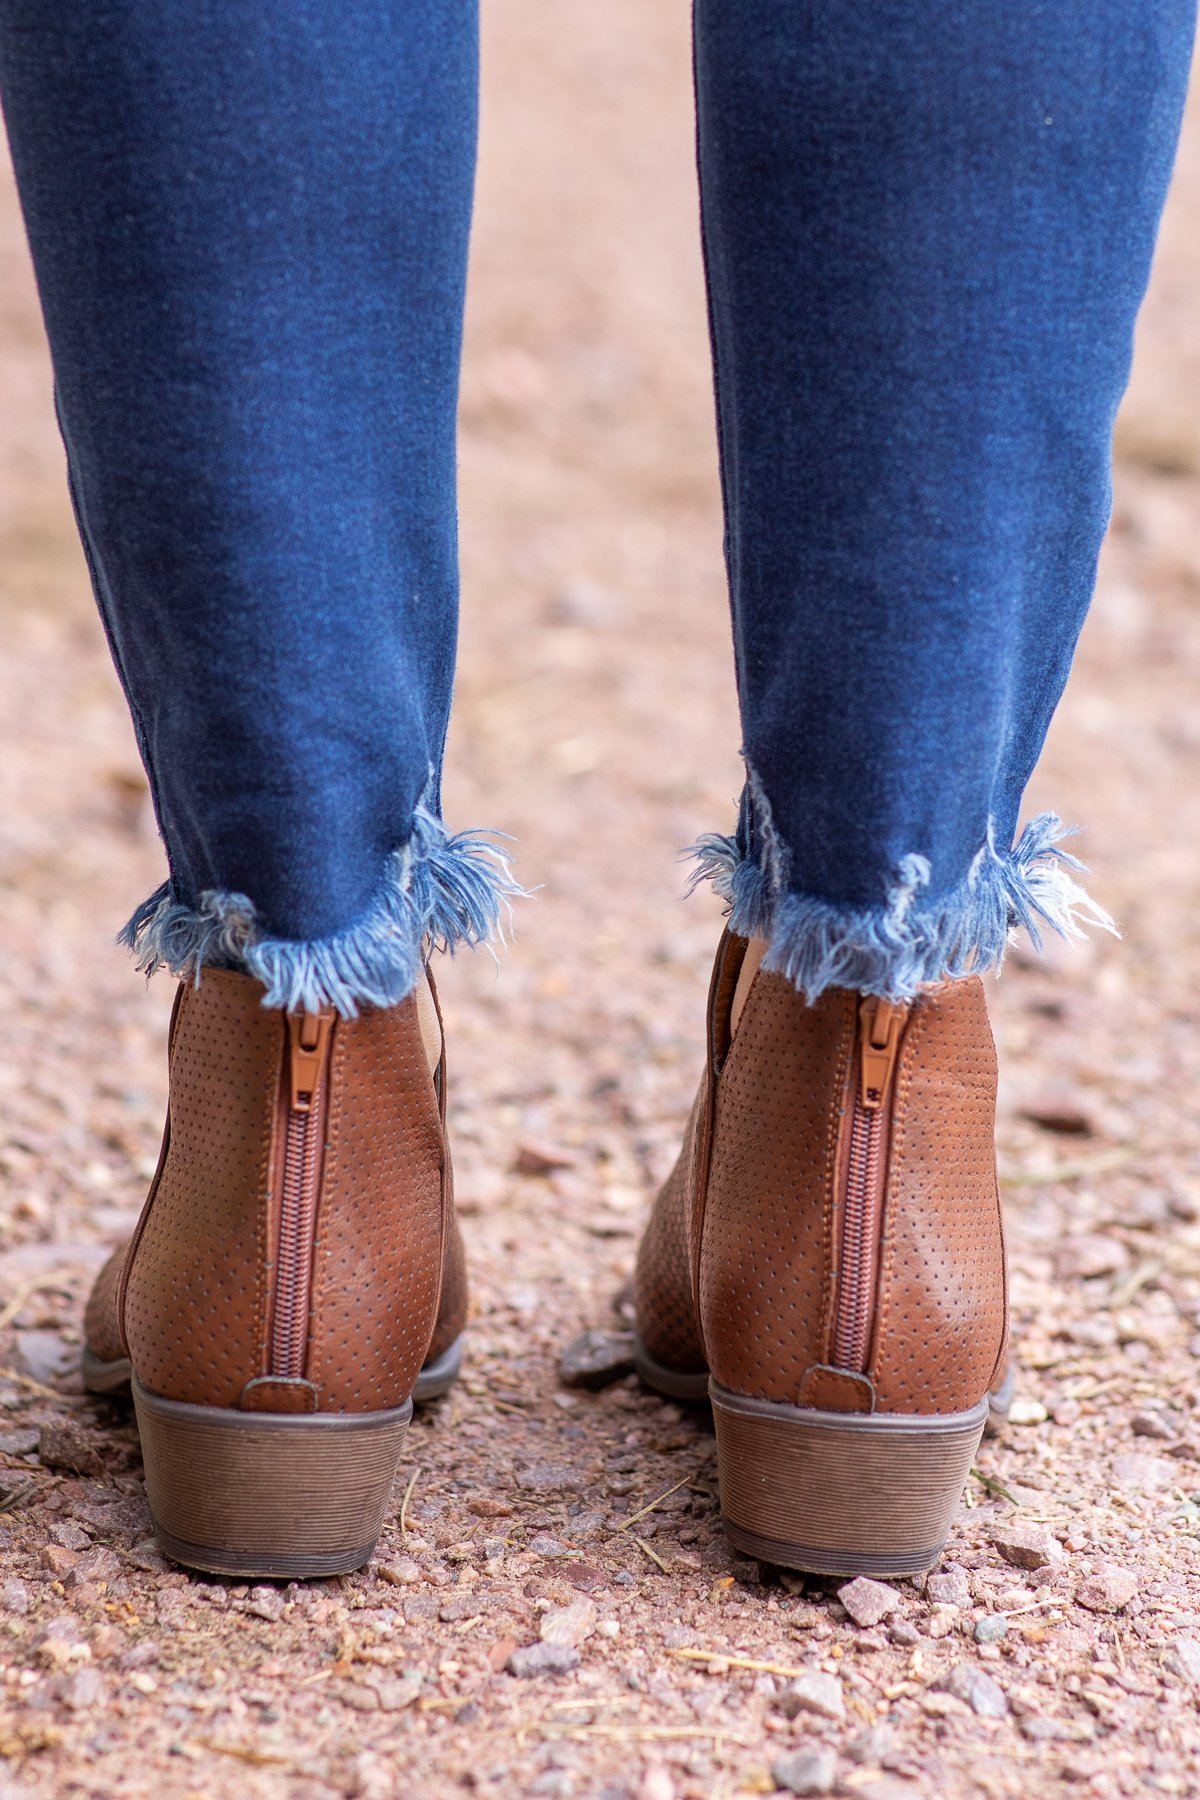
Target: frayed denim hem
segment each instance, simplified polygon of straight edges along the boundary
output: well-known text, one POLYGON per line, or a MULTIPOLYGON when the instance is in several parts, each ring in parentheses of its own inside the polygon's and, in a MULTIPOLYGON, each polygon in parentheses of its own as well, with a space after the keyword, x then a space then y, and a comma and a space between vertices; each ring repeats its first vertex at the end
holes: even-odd
POLYGON ((134 952, 138 968, 149 975, 162 968, 198 983, 204 966, 241 969, 263 983, 263 1006, 309 1012, 329 1007, 352 1019, 363 1005, 392 1006, 412 992, 428 949, 453 950, 503 937, 513 898, 526 895, 511 874, 509 859, 490 834, 472 831, 450 835, 441 819, 419 804, 409 842, 389 855, 382 891, 366 914, 354 925, 324 940, 304 941, 272 937, 261 929, 253 903, 244 895, 221 890, 204 892, 195 908, 176 900, 168 882, 141 904, 121 932, 118 940, 134 952))
POLYGON ((921 906, 921 894, 932 876, 928 859, 916 853, 903 858, 883 905, 869 908, 846 908, 786 890, 787 852, 777 838, 763 794, 750 784, 759 857, 748 856, 737 837, 707 834, 688 853, 697 860, 691 888, 708 878, 728 904, 730 928, 740 935, 768 940, 763 968, 784 973, 812 1004, 829 987, 843 987, 897 1001, 910 1001, 927 985, 999 968, 1012 935, 1022 926, 1040 953, 1046 928, 1069 940, 1079 940, 1090 926, 1119 935, 1112 920, 1075 879, 1085 866, 1060 847, 1069 832, 1054 813, 1044 813, 1029 821, 1010 853, 997 849, 992 825, 964 881, 930 906, 921 906))

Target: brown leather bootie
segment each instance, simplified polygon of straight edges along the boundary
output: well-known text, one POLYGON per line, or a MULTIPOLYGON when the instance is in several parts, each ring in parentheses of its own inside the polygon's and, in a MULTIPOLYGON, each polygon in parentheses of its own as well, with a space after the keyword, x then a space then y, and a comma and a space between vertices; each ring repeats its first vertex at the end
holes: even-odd
POLYGON ((180 1563, 229 1574, 298 1577, 345 1572, 368 1560, 378 1536, 414 1401, 443 1393, 457 1375, 468 1297, 445 1132, 445 1050, 428 1052, 416 998, 354 1018, 264 1010, 257 982, 237 972, 207 971, 199 988, 181 984, 171 1022, 169 1115, 158 1169, 132 1240, 101 1270, 87 1308, 84 1376, 92 1392, 112 1392, 131 1382, 143 1449, 148 1494, 162 1550, 180 1563))
POLYGON ((716 1424, 722 1514, 734 1546, 769 1562, 822 1573, 894 1575, 927 1569, 945 1544, 988 1413, 988 1392, 1003 1379, 1007 1317, 1005 1253, 994 1156, 995 1054, 980 980, 950 982, 901 1007, 843 990, 828 990, 811 1008, 782 975, 757 972, 733 1034, 729 1018, 746 942, 727 933, 718 952, 708 1007, 708 1061, 677 1166, 661 1192, 639 1254, 635 1285, 641 1374, 649 1384, 678 1398, 711 1398, 716 1424))

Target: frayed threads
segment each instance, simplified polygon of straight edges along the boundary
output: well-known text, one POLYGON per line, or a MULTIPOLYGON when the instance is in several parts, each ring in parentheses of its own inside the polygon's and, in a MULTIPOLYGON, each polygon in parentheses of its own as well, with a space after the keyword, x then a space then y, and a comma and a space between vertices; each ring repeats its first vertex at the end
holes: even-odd
POLYGON ((244 895, 221 890, 204 892, 195 908, 179 902, 166 883, 137 909, 120 934, 120 941, 134 953, 138 968, 149 975, 162 968, 198 983, 204 966, 242 969, 264 985, 263 1006, 312 1012, 330 1006, 344 1017, 354 1018, 362 1006, 396 1005, 413 990, 428 947, 449 952, 503 938, 513 899, 527 893, 512 876, 509 858, 490 834, 474 831, 449 834, 443 822, 423 805, 417 805, 411 839, 388 858, 382 890, 364 918, 327 940, 301 941, 268 936, 259 924, 254 904, 244 895))
POLYGON ((691 851, 697 862, 691 886, 708 878, 728 904, 730 929, 741 935, 768 939, 764 968, 784 974, 812 1003, 829 987, 843 987, 897 1001, 910 1001, 928 984, 1000 968, 1011 936, 1022 926, 1040 953, 1045 929, 1076 942, 1093 927, 1119 936, 1112 920, 1075 879, 1085 866, 1060 846, 1069 833, 1054 813, 1041 814, 1027 824, 1010 853, 997 850, 992 824, 965 880, 931 906, 920 905, 932 874, 927 858, 914 853, 902 859, 883 905, 875 908, 844 908, 816 898, 781 891, 785 868, 763 795, 754 792, 755 828, 765 853, 760 860, 747 856, 736 837, 707 833, 691 851))

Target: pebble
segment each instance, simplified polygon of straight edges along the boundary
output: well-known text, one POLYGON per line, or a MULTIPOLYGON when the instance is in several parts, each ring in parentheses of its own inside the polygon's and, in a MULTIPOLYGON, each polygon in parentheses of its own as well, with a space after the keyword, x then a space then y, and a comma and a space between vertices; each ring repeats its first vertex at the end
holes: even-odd
POLYGON ((393 1585, 402 1586, 415 1585, 421 1578, 421 1569, 419 1564, 411 1558, 401 1558, 389 1563, 378 1565, 376 1572, 380 1579, 393 1585))
POLYGON ((0 1608, 7 1612, 22 1616, 29 1612, 31 1601, 29 1590, 24 1580, 14 1577, 6 1580, 0 1586, 0 1608))
POLYGON ((1149 1410, 1137 1413, 1130 1422, 1133 1435, 1165 1442, 1175 1440, 1179 1434, 1178 1424, 1168 1416, 1160 1412, 1149 1410))
POLYGON ((45 1466, 84 1476, 98 1476, 104 1473, 104 1461, 95 1445, 73 1419, 50 1420, 41 1426, 38 1436, 38 1457, 45 1466))
POLYGON ((999 1641, 1006 1636, 1009 1628, 1009 1621, 1002 1614, 990 1614, 978 1620, 974 1628, 974 1640, 980 1644, 991 1644, 999 1641))
POLYGON ((273 1623, 279 1621, 283 1614, 285 1603, 285 1596, 278 1589, 261 1586, 252 1588, 245 1610, 249 1613, 273 1623))
POLYGON ((1178 1466, 1166 1458, 1150 1454, 1133 1452, 1115 1457, 1111 1465, 1111 1476, 1114 1484, 1124 1491, 1148 1494, 1157 1493, 1175 1486, 1179 1478, 1178 1466))
POLYGON ((515 1173, 530 1176, 542 1176, 578 1166, 581 1159, 578 1152, 572 1149, 539 1140, 527 1139, 518 1145, 512 1166, 515 1173))
POLYGON ((661 1764, 655 1764, 646 1769, 636 1791, 635 1800, 675 1800, 676 1788, 669 1771, 661 1764))
POLYGON ((1194 1686, 1200 1686, 1200 1640, 1189 1636, 1179 1636, 1173 1640, 1167 1660, 1168 1666, 1194 1686))
POLYGON ((831 1750, 822 1749, 814 1751, 799 1751, 782 1754, 772 1762, 771 1773, 776 1786, 796 1796, 819 1796, 831 1793, 836 1779, 836 1756, 831 1750))
POLYGON ((576 1647, 591 1635, 597 1625, 597 1608, 591 1600, 581 1599, 559 1608, 551 1609, 541 1619, 539 1631, 543 1643, 576 1647))
POLYGON ((1029 1426, 1045 1423, 1049 1416, 1047 1409, 1043 1403, 1029 1396, 1018 1396, 1012 1403, 1007 1415, 1007 1423, 1016 1426, 1029 1426))
POLYGON ((411 1671, 400 1676, 381 1680, 376 1689, 380 1709, 387 1712, 396 1712, 405 1709, 415 1701, 421 1690, 424 1680, 419 1672, 411 1671))
POLYGON ((63 1686, 61 1696, 63 1703, 72 1711, 84 1710, 94 1705, 101 1699, 103 1683, 99 1670, 91 1667, 83 1667, 68 1677, 63 1686))
POLYGON ((909 1648, 919 1643, 922 1635, 918 1627, 910 1621, 902 1619, 892 1621, 888 1628, 888 1637, 895 1646, 909 1648))
POLYGON ((1078 1587, 1075 1598, 1078 1604, 1094 1612, 1114 1613, 1122 1610, 1138 1593, 1139 1579, 1135 1572, 1113 1565, 1105 1565, 1093 1571, 1078 1587))
POLYGON ((585 1474, 569 1465, 555 1462, 545 1462, 527 1466, 516 1474, 516 1483, 519 1488, 527 1492, 582 1492, 588 1485, 585 1474))
POLYGON ((888 1727, 882 1724, 873 1724, 858 1732, 845 1746, 845 1755, 859 1766, 874 1767, 880 1766, 893 1749, 894 1735, 888 1727))
POLYGON ((802 1713, 809 1713, 841 1723, 845 1718, 845 1705, 841 1681, 837 1676, 814 1671, 801 1677, 790 1685, 779 1698, 777 1704, 778 1709, 786 1718, 793 1719, 802 1713))
POLYGON ((871 1627, 878 1624, 900 1605, 900 1598, 894 1589, 880 1582, 864 1577, 857 1577, 838 1590, 838 1599, 853 1622, 862 1627, 871 1627))
POLYGON ((925 1595, 930 1602, 950 1604, 961 1607, 970 1605, 972 1597, 968 1572, 958 1564, 945 1564, 935 1572, 929 1575, 925 1585, 925 1595))
POLYGON ((15 1333, 16 1359, 23 1372, 44 1385, 50 1386, 75 1367, 78 1354, 77 1348, 68 1344, 55 1332, 40 1330, 22 1330, 15 1333))
POLYGON ((595 1329, 584 1332, 565 1347, 560 1356, 558 1370, 560 1382, 566 1387, 599 1390, 633 1373, 635 1368, 632 1334, 595 1329))
POLYGON ((1008 1701, 1003 1691, 995 1681, 982 1670, 969 1663, 960 1663, 931 1683, 934 1690, 946 1692, 970 1706, 977 1716, 995 1719, 1005 1718, 1008 1712, 1008 1701))
POLYGON ((991 1542, 1005 1560, 1017 1567, 1034 1570, 1063 1559, 1064 1552, 1058 1541, 1044 1528, 1007 1521, 992 1527, 991 1542))
POLYGON ((509 1656, 505 1666, 512 1675, 522 1678, 533 1678, 545 1675, 559 1675, 568 1673, 578 1667, 580 1660, 579 1650, 564 1644, 540 1642, 516 1649, 509 1656))
POLYGON ((528 1548, 531 1553, 549 1559, 563 1558, 569 1554, 567 1546, 561 1541, 546 1532, 535 1533, 529 1541, 528 1548))

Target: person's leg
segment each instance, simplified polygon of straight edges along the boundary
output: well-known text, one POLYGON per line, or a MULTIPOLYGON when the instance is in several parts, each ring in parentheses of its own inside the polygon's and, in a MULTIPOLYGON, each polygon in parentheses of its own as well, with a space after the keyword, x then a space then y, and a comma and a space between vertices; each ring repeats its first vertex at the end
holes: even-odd
POLYGON ((73 495, 100 603, 149 774, 172 877, 127 930, 146 967, 163 962, 182 975, 170 1034, 170 1130, 138 1231, 101 1273, 87 1309, 84 1379, 95 1392, 134 1386, 149 1496, 163 1549, 185 1563, 235 1574, 311 1575, 357 1567, 372 1551, 414 1397, 434 1396, 454 1378, 467 1297, 449 1173, 440 1021, 421 966, 428 943, 472 941, 489 930, 508 883, 503 861, 479 836, 450 838, 440 820, 439 774, 452 685, 456 617, 455 404, 475 135, 476 25, 472 0, 360 0, 344 8, 303 0, 272 8, 254 0, 102 0, 78 8, 0 0, 0 83, 50 340, 73 495))
POLYGON ((1085 899, 1048 815, 1016 832, 1022 795, 1068 672, 1108 514, 1110 440, 1179 126, 1191 45, 1193 0, 1038 0, 1005 9, 982 1, 696 0, 696 61, 700 170, 736 659, 747 775, 738 831, 702 839, 698 854, 731 908, 711 990, 707 1070, 679 1165, 661 1193, 637 1266, 639 1357, 645 1378, 669 1393, 700 1396, 712 1381, 724 1511, 736 1544, 755 1555, 829 1573, 897 1573, 929 1566, 948 1531, 985 1417, 1005 1403, 1006 1288, 993 1147, 995 1061, 979 972, 997 964, 1014 923, 1071 932, 1105 917, 1085 899))
POLYGON ((808 5, 785 0, 697 0, 696 41, 699 153, 738 678, 748 776, 740 834, 701 847, 733 905, 733 928, 770 939, 767 967, 783 969, 812 999, 835 982, 900 999, 925 981, 998 962, 1013 919, 1070 930, 1082 902, 1054 849, 1055 823, 1038 820, 1014 843, 1021 798, 1069 669, 1110 507, 1110 437, 1177 137, 1189 60, 1194 0, 1037 0, 1007 9, 979 0, 808 5))
POLYGON ((118 669, 126 689, 169 858, 170 884, 137 911, 126 933, 145 963, 189 972, 206 959, 251 969, 274 1004, 394 1002, 413 986, 423 938, 476 939, 496 920, 497 865, 477 838, 450 840, 440 822, 439 774, 453 679, 456 618, 455 406, 476 123, 476 25, 472 0, 373 0, 341 10, 310 0, 275 9, 243 0, 101 0, 82 9, 8 0, 0 4, 0 86, 49 334, 74 503, 118 669))

